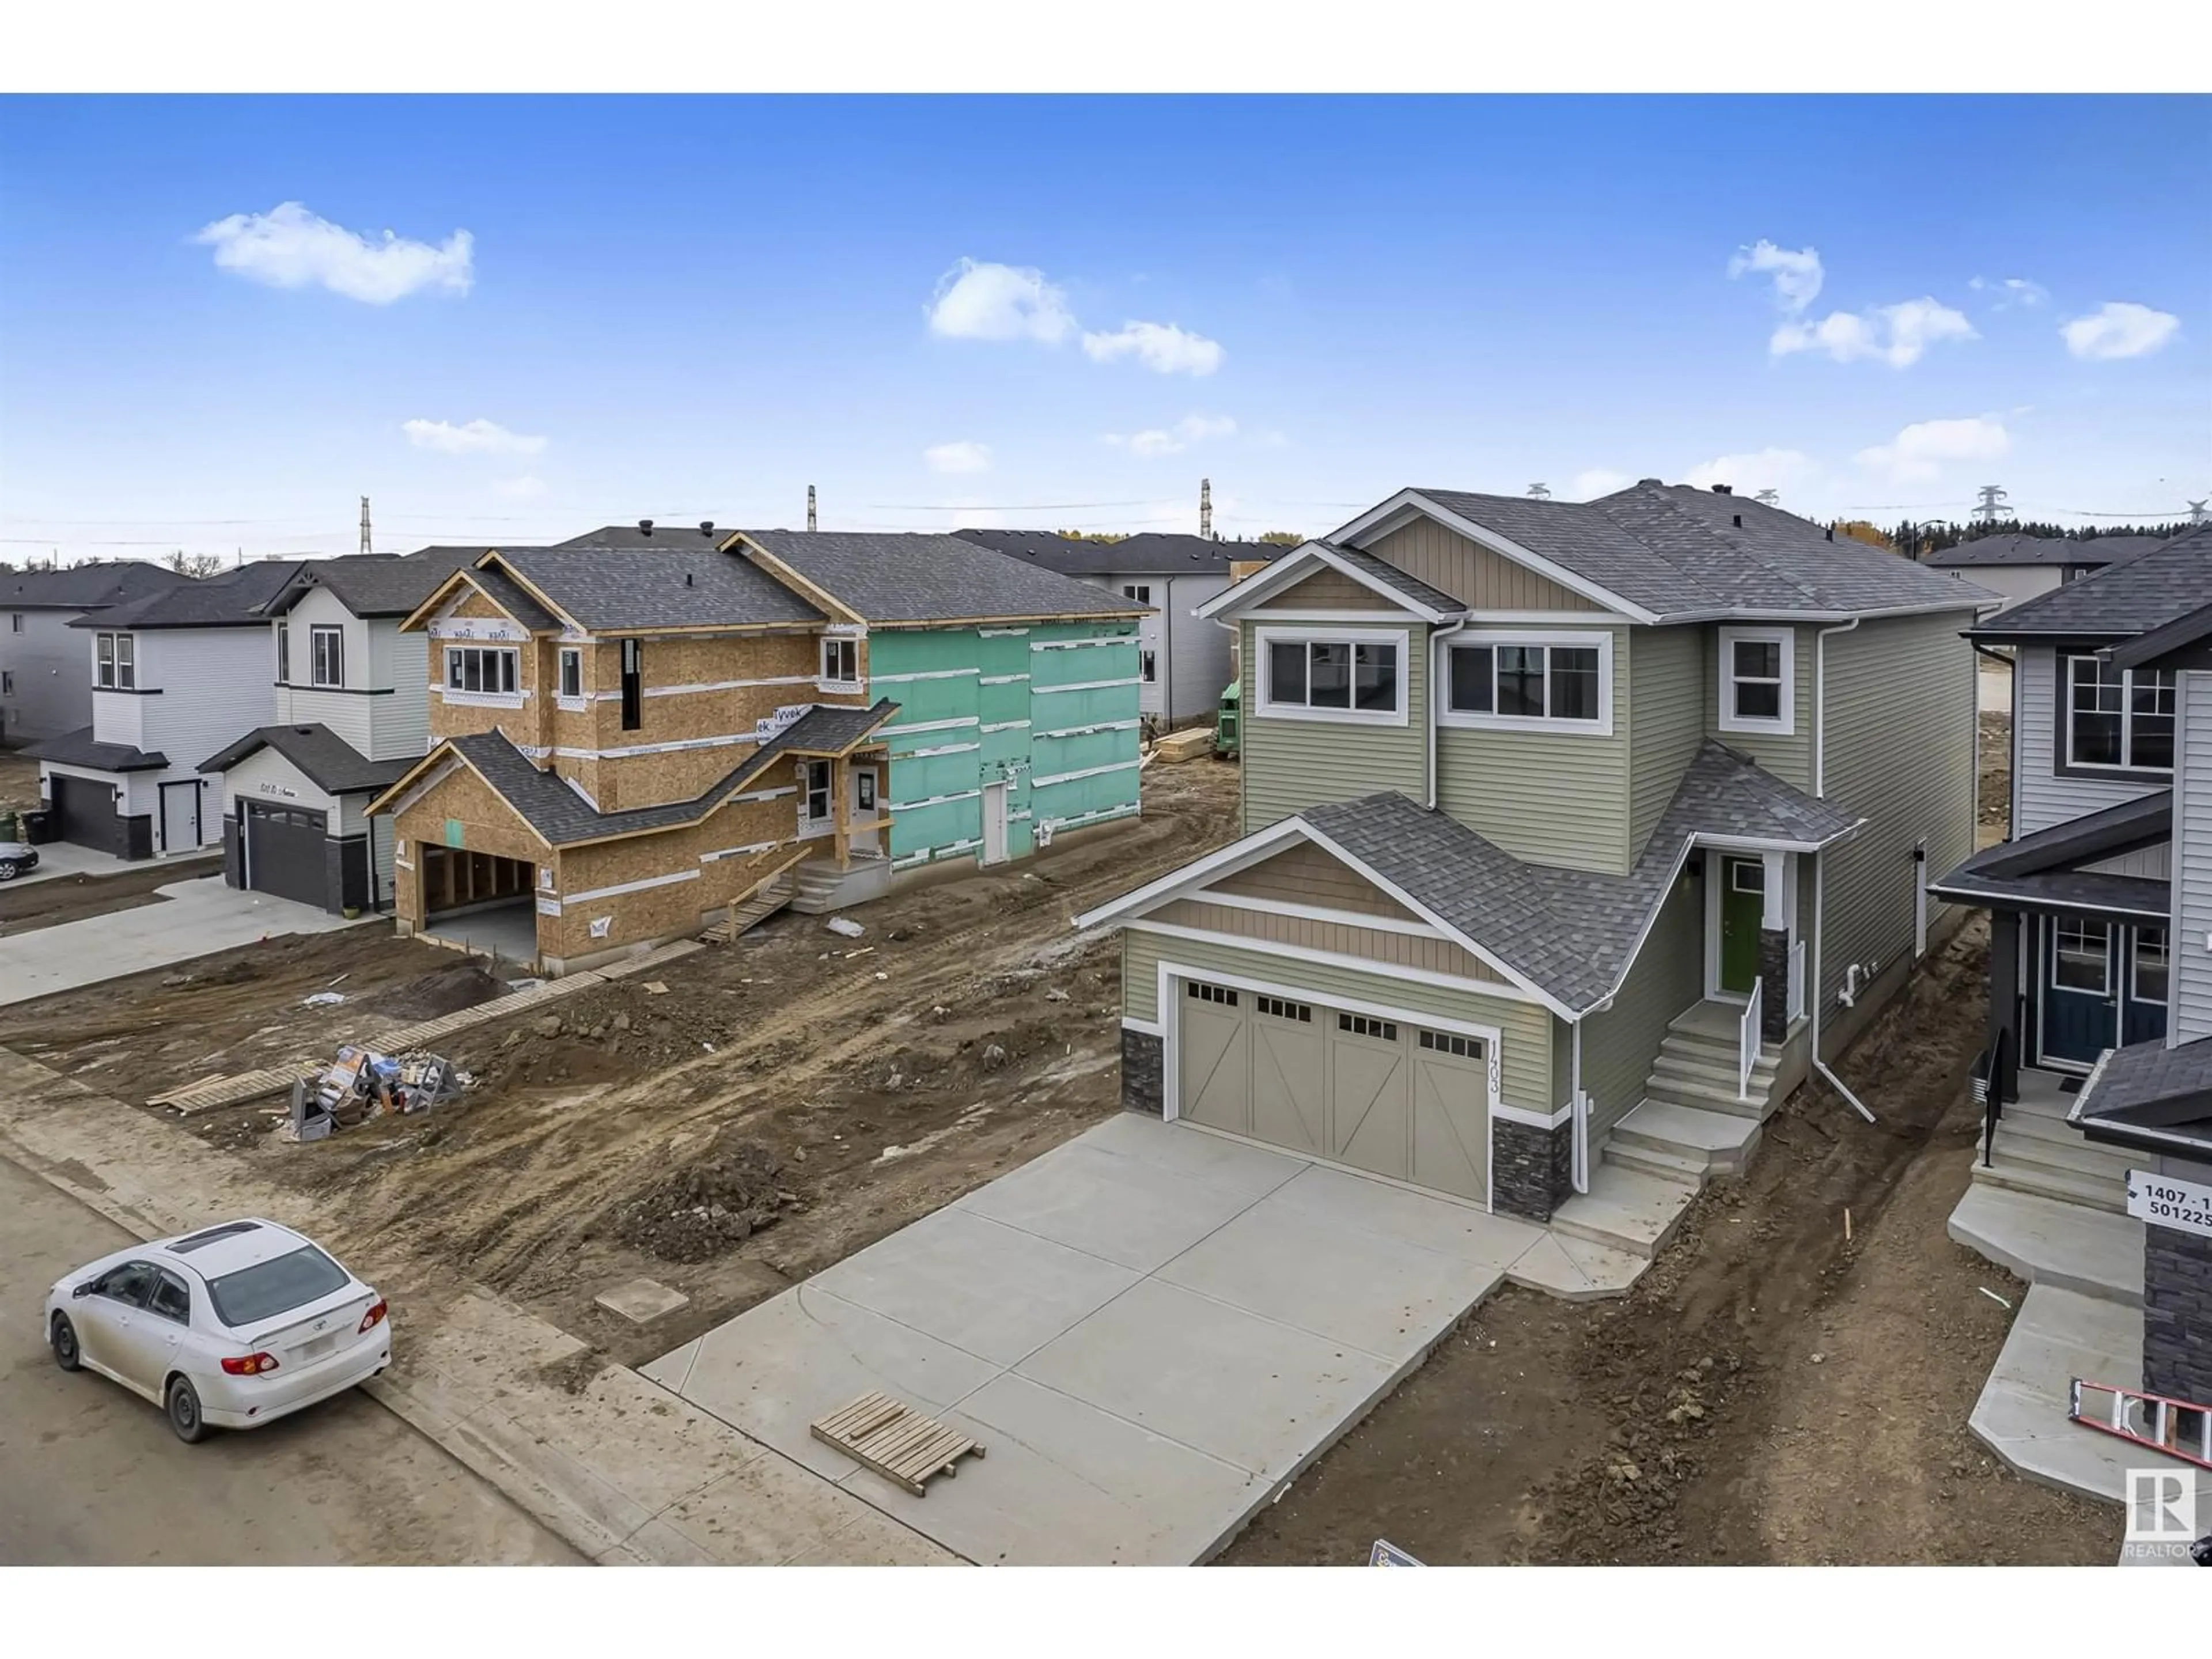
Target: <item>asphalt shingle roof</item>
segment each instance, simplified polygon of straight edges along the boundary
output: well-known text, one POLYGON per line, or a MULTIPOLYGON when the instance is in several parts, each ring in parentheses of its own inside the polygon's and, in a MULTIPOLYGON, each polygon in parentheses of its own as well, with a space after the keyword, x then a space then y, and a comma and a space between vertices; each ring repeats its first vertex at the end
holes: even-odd
POLYGON ((1963 861, 1954 875, 2017 877, 2059 869, 2167 838, 2172 830, 2172 790, 2166 789, 2052 825, 2043 830, 1982 849, 1963 861))
POLYGON ((369 760, 325 725, 269 726, 252 731, 198 765, 201 774, 222 774, 264 747, 276 750, 325 793, 334 795, 379 791, 389 787, 419 762, 419 757, 409 757, 381 760, 369 760))
POLYGON ((2081 538, 2038 536, 2016 532, 1983 537, 1948 549, 1923 562, 1931 568, 1971 568, 1978 566, 2104 566, 2162 544, 2167 537, 2126 535, 2081 538))
POLYGON ((469 578, 486 592, 515 621, 534 630, 558 630, 562 626, 561 621, 505 572, 494 568, 471 566, 468 571, 469 578))
POLYGON ((130 603, 167 591, 191 580, 161 565, 144 561, 114 561, 81 565, 71 568, 50 571, 0 572, 0 609, 22 610, 46 609, 88 610, 130 603))
POLYGON ((198 627, 238 627, 267 623, 264 606, 310 562, 294 560, 274 560, 250 563, 203 579, 185 581, 164 592, 76 619, 70 627, 131 629, 198 627))
POLYGON ((635 546, 576 545, 497 550, 501 561, 585 629, 599 631, 815 623, 823 620, 818 610, 757 567, 738 556, 719 552, 709 541, 695 534, 688 544, 635 546))
POLYGON ((1427 608, 1449 615, 1458 615, 1466 610, 1465 605, 1449 594, 1397 568, 1381 558, 1360 550, 1333 544, 1322 543, 1332 554, 1395 592, 1427 608))
POLYGON ((713 523, 667 523, 649 520, 651 530, 642 529, 641 522, 604 526, 556 544, 563 547, 675 548, 718 548, 733 534, 733 526, 713 523))
POLYGON ((962 620, 1021 622, 1066 616, 1135 616, 1150 607, 954 535, 747 530, 746 538, 868 623, 886 624, 962 620))
POLYGON ((165 769, 169 763, 165 755, 158 751, 145 751, 127 744, 96 741, 89 726, 29 744, 21 752, 27 757, 113 772, 124 772, 165 769))
POLYGON ((286 612, 315 586, 327 588, 356 617, 404 617, 415 610, 453 571, 482 556, 482 549, 430 548, 404 558, 386 555, 352 556, 319 561, 302 566, 294 578, 264 608, 269 615, 286 612))
POLYGON ((2071 1121, 2101 1120, 2124 1127, 2154 1128, 2212 1140, 2212 1037, 2167 1047, 2162 1040, 2149 1041, 2112 1050, 2104 1057, 2069 1114, 2071 1121))
POLYGON ((1008 555, 1022 557, 1067 576, 1173 575, 1200 574, 1226 574, 1231 562, 1269 562, 1290 550, 1277 544, 1220 540, 1194 535, 1144 532, 1109 544, 1075 539, 1048 531, 975 528, 955 532, 959 538, 1008 555))
POLYGON ((2186 533, 2109 566, 2100 571, 2017 605, 1975 630, 1978 638, 2060 635, 2085 638, 2123 637, 2154 630, 2203 605, 2212 591, 2212 526, 2186 533))

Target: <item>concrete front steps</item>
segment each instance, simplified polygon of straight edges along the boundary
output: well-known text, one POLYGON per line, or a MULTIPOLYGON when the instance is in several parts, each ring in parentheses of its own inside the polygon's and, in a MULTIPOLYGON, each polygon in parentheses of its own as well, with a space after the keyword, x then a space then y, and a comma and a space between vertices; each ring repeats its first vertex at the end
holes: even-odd
POLYGON ((1777 1103, 1775 1081, 1781 1058, 1780 1045, 1763 1043, 1749 1079, 1749 1098, 1745 1098, 1739 1086, 1739 1011, 1731 1005, 1701 1001, 1672 1021, 1646 1084, 1645 1100, 1747 1118, 1755 1125, 1771 1114, 1777 1103))
POLYGON ((840 872, 833 857, 825 851, 797 866, 797 889, 788 908, 799 914, 817 915, 860 904, 881 896, 890 889, 892 874, 888 858, 854 854, 849 869, 840 872))
POLYGON ((1549 1226, 1556 1235, 1649 1261, 1672 1234, 1699 1188, 1698 1182, 1625 1166, 1607 1155, 1591 1169, 1589 1193, 1575 1195, 1553 1212, 1549 1226))
POLYGON ((1762 1126, 1746 1116, 1649 1098, 1613 1126, 1604 1148, 1604 1159, 1628 1168, 1701 1185, 1710 1176, 1741 1174, 1758 1146, 1762 1126))
POLYGON ((2128 1169, 2142 1159, 2118 1150, 2091 1143, 2065 1121, 2056 1107, 2039 1102, 2014 1101, 2003 1106, 1989 1165, 1976 1158, 1972 1175, 1976 1182, 2116 1214, 2125 1214, 2125 1178, 2128 1169))

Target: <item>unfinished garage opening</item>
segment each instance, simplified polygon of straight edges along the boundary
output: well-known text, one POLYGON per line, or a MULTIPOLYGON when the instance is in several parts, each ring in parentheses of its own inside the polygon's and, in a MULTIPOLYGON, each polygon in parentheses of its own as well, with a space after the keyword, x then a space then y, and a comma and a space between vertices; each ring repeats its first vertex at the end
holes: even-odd
POLYGON ((419 849, 426 934, 507 959, 534 964, 537 958, 537 915, 534 895, 538 866, 532 862, 478 851, 423 843, 419 849))

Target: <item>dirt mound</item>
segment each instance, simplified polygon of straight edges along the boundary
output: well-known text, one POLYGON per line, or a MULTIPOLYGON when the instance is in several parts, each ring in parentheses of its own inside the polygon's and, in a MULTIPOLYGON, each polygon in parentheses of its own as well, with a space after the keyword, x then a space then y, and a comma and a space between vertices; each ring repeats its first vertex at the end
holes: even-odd
POLYGON ((775 1222, 785 1204, 797 1202, 795 1196, 777 1188, 781 1165, 770 1148, 730 1126, 718 1132, 701 1158, 612 1209, 610 1218, 617 1237, 665 1260, 683 1264, 706 1261, 775 1222))
POLYGON ((506 987, 475 962, 463 960, 419 976, 399 986, 380 1000, 378 1012, 392 1018, 410 1021, 425 1021, 462 1011, 505 994, 506 987))

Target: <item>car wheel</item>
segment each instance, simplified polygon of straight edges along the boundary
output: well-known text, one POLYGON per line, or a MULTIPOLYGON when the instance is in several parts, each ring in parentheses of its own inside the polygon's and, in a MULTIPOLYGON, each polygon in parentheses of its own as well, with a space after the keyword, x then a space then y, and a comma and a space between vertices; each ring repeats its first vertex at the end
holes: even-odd
POLYGON ((82 1367, 82 1357, 77 1338, 72 1324, 64 1314, 57 1313, 53 1317, 50 1333, 50 1342, 58 1365, 65 1371, 75 1372, 82 1367))
POLYGON ((20 873, 20 867, 17 863, 12 860, 0 860, 0 883, 15 879, 20 873))
POLYGON ((178 1376, 171 1379, 166 1396, 166 1411, 171 1426, 179 1439, 190 1443, 196 1443, 205 1437, 207 1431, 197 1391, 186 1377, 178 1376))

